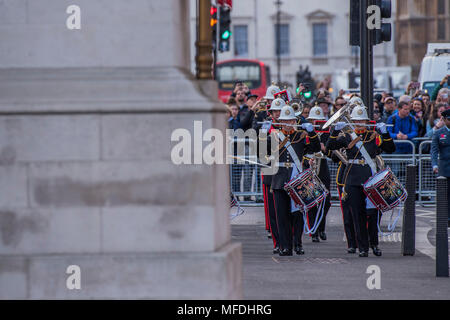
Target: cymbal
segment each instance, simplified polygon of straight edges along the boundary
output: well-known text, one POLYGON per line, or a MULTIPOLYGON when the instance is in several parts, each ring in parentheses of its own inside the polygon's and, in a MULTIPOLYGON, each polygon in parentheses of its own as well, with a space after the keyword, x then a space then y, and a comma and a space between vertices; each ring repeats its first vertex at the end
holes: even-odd
POLYGON ((337 121, 346 111, 347 113, 348 108, 350 107, 349 104, 347 104, 336 112, 323 126, 322 128, 325 129, 332 125, 335 121, 337 121))

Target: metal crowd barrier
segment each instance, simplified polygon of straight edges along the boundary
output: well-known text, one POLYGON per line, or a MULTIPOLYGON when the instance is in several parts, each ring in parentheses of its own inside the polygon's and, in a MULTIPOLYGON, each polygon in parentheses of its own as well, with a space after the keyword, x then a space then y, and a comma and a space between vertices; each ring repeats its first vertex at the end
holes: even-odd
MULTIPOLYGON (((405 185, 406 181, 406 169, 409 164, 417 165, 418 171, 416 183, 416 187, 417 203, 423 205, 433 205, 435 202, 436 190, 436 176, 432 171, 430 154, 426 153, 427 149, 431 144, 431 140, 426 140, 419 143, 418 148, 414 142, 407 140, 395 140, 395 144, 409 144, 412 148, 412 153, 408 154, 382 154, 386 167, 390 167, 401 183, 405 185), (418 153, 415 152, 417 147, 418 153)), ((261 173, 260 166, 246 163, 244 164, 230 164, 230 184, 232 193, 237 196, 241 204, 254 206, 257 205, 262 205, 263 199, 261 173)), ((338 164, 328 159, 331 181, 331 195, 334 202, 338 201, 338 193, 336 185, 336 177, 338 164)), ((245 157, 255 162, 256 158, 245 157)))

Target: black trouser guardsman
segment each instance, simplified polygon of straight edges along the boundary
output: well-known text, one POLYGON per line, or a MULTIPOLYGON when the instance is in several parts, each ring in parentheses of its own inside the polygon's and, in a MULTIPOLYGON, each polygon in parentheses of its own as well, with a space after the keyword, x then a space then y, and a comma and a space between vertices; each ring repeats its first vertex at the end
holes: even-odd
POLYGON ((348 201, 342 201, 342 190, 344 186, 343 182, 344 174, 346 166, 343 162, 340 162, 337 173, 336 178, 337 188, 338 188, 340 204, 343 218, 344 230, 347 241, 348 253, 356 253, 357 243, 356 236, 353 219, 351 213, 348 203, 348 201))
MULTIPOLYGON (((308 153, 312 153, 320 151, 320 141, 311 124, 305 124, 303 125, 308 132, 295 130, 291 127, 285 126, 282 130, 278 131, 279 145, 278 156, 277 160, 278 170, 272 177, 272 188, 274 192, 275 206, 279 233, 280 255, 292 255, 294 228, 299 227, 301 222, 297 223, 297 218, 300 219, 300 215, 296 214, 292 215, 291 199, 283 187, 288 182, 293 178, 294 166, 300 171, 301 169, 301 160, 304 154, 308 153)), ((296 121, 294 110, 289 106, 284 106, 279 119, 280 123, 295 125, 296 121)), ((270 152, 270 142, 267 150, 270 152)), ((272 139, 271 135, 268 142, 272 139)))
MULTIPOLYGON (((309 161, 311 160, 315 161, 318 175, 319 178, 328 190, 330 190, 331 184, 331 180, 329 168, 327 160, 323 154, 321 159, 316 157, 312 154, 306 154, 303 159, 303 165, 305 169, 310 167, 309 161)), ((313 242, 320 242, 319 237, 323 240, 327 239, 325 231, 327 214, 331 206, 331 193, 329 193, 325 200, 323 215, 322 219, 315 233, 311 235, 313 242)), ((314 223, 318 210, 317 205, 308 212, 308 219, 310 224, 314 223)), ((321 145, 325 146, 327 142, 329 135, 328 133, 322 133, 320 136, 321 145)))
MULTIPOLYGON (((264 199, 264 206, 266 222, 266 228, 269 232, 273 241, 273 253, 275 254, 279 253, 279 236, 277 223, 275 209, 275 203, 273 194, 273 190, 271 188, 272 176, 268 175, 262 175, 262 182, 264 199)), ((261 122, 268 121, 275 121, 276 123, 278 117, 281 110, 281 106, 277 106, 275 105, 268 110, 269 106, 262 110, 256 112, 255 119, 254 117, 253 127, 257 132, 260 140, 266 139, 268 138, 260 136, 260 132, 263 131, 269 135, 275 129, 270 125, 266 127, 262 127, 261 122)))
POLYGON ((369 131, 362 125, 368 121, 367 112, 360 106, 353 108, 351 119, 355 122, 357 138, 353 139, 349 133, 344 133, 340 134, 340 130, 349 124, 339 122, 331 134, 327 146, 331 150, 338 150, 342 148, 346 148, 346 153, 349 163, 345 170, 344 177, 344 188, 342 192, 342 199, 347 202, 353 217, 359 251, 361 257, 367 257, 369 249, 369 238, 367 225, 368 221, 368 217, 366 207, 366 196, 363 189, 363 185, 374 173, 372 168, 375 156, 383 151, 391 153, 395 151, 395 145, 386 129, 385 124, 378 124, 377 126, 383 134, 381 135, 376 132, 369 131), (370 159, 365 159, 361 150, 364 149, 370 159), (358 127, 359 122, 363 124, 358 127))

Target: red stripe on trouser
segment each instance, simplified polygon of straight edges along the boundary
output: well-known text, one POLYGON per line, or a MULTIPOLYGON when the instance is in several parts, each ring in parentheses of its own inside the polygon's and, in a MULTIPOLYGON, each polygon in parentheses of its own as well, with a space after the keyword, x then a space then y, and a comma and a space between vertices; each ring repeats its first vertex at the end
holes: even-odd
MULTIPOLYGON (((280 237, 278 225, 278 220, 276 208, 275 197, 273 194, 273 202, 275 214, 275 216, 277 227, 278 233, 278 237, 280 237)), ((274 242, 274 247, 278 246, 277 245, 275 237, 272 234, 273 244, 274 242)))
POLYGON ((266 230, 270 231, 269 215, 269 211, 267 193, 266 187, 267 186, 263 185, 263 199, 264 203, 265 221, 265 226, 266 230))

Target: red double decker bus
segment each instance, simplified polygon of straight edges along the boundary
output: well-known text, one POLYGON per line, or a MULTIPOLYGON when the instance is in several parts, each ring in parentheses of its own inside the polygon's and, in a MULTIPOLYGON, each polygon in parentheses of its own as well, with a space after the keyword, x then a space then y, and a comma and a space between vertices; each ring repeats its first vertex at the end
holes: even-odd
POLYGON ((219 97, 223 102, 227 101, 233 89, 236 82, 243 82, 248 86, 252 93, 258 95, 258 97, 264 97, 267 88, 270 84, 270 68, 262 62, 258 60, 240 59, 233 59, 231 60, 221 61, 216 64, 216 79, 219 85, 219 97))

